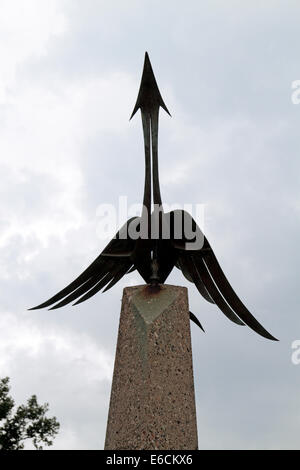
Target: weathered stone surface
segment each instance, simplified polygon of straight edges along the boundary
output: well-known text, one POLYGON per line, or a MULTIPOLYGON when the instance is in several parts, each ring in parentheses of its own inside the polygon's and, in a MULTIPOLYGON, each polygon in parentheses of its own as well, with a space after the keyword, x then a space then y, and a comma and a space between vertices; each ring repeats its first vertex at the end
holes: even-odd
POLYGON ((138 449, 165 450, 197 449, 197 433, 189 315, 187 288, 168 285, 162 285, 158 290, 144 285, 124 288, 112 387, 105 445, 105 449, 123 449, 134 450, 138 449))

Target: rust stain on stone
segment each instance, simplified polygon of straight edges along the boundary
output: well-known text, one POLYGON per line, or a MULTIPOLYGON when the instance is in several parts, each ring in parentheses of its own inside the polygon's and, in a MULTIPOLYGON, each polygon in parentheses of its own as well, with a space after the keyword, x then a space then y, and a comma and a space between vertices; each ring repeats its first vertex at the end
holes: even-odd
POLYGON ((162 285, 160 284, 156 284, 152 285, 150 284, 146 284, 142 290, 141 288, 140 294, 145 297, 145 298, 150 297, 150 298, 157 295, 161 292, 162 288, 162 285))

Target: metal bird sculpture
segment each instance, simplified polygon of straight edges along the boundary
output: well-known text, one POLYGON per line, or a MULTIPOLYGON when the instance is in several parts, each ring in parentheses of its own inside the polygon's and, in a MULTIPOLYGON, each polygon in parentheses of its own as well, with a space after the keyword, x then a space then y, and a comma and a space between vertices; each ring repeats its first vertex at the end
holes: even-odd
MULTIPOLYGON (((160 94, 147 52, 146 52, 140 88, 135 106, 130 120, 140 108, 141 113, 144 139, 145 163, 145 180, 142 216, 130 218, 90 266, 71 283, 51 298, 30 310, 48 307, 56 309, 75 301, 74 305, 81 303, 91 297, 103 288, 103 293, 118 282, 125 274, 137 270, 149 287, 157 288, 163 284, 175 266, 181 270, 186 279, 194 283, 201 295, 209 302, 216 305, 230 320, 239 325, 247 325, 261 336, 271 340, 276 340, 251 314, 236 294, 225 276, 209 243, 194 220, 186 211, 178 210, 164 213, 160 191, 158 165, 158 123, 160 106, 170 114, 160 94), (151 213, 152 199, 152 191, 154 208, 151 213)), ((196 316, 190 311, 190 319, 203 329, 196 316)))

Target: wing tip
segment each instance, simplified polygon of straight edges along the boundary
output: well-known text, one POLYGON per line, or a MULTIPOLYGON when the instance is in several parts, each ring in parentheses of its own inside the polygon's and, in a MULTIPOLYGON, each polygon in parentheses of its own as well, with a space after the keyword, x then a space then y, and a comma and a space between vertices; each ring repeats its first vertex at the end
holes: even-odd
POLYGON ((269 333, 266 335, 262 335, 267 339, 268 339, 272 341, 279 342, 280 340, 269 333))
POLYGON ((49 306, 45 304, 47 303, 43 303, 38 305, 27 309, 29 311, 41 309, 46 307, 49 306))
POLYGON ((190 320, 193 322, 205 333, 205 331, 202 325, 196 316, 190 311, 189 312, 190 320))

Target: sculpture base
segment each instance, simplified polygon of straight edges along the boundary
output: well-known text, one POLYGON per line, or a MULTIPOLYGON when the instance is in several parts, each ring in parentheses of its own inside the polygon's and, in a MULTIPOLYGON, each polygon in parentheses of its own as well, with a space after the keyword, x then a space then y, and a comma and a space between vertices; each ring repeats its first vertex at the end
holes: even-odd
POLYGON ((124 288, 112 386, 105 445, 105 450, 188 450, 197 449, 197 433, 189 314, 187 288, 168 285, 154 287, 143 285, 124 288))

